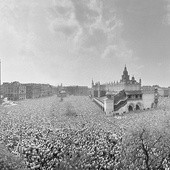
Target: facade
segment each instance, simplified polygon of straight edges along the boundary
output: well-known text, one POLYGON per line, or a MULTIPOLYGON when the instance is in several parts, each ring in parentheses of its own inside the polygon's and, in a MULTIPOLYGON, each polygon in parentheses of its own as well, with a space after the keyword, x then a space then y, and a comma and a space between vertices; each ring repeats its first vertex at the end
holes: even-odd
POLYGON ((156 88, 158 91, 159 96, 163 97, 167 97, 170 96, 169 89, 170 88, 160 87, 157 85, 153 86, 142 86, 142 92, 146 94, 153 94, 156 88))
MULTIPOLYGON (((134 76, 130 79, 126 66, 125 67, 123 73, 121 77, 120 81, 110 83, 100 84, 100 82, 94 83, 92 79, 92 85, 91 96, 95 102, 99 104, 106 113, 116 113, 120 114, 126 112, 148 109, 153 107, 154 105, 155 91, 152 93, 143 93, 143 90, 141 86, 141 79, 138 80, 140 81, 136 81, 134 76)), ((152 91, 150 88, 148 91, 152 91)))
POLYGON ((168 97, 169 95, 169 89, 164 87, 160 88, 162 87, 159 87, 158 90, 159 95, 162 97, 168 97))
POLYGON ((59 91, 59 87, 55 86, 53 86, 51 85, 52 90, 52 94, 55 95, 57 95, 59 91))
POLYGON ((42 84, 40 85, 41 89, 41 97, 51 96, 52 94, 52 86, 48 84, 42 84))
POLYGON ((70 95, 83 96, 87 96, 91 93, 89 93, 89 88, 86 86, 65 86, 64 88, 66 92, 70 95))
POLYGON ((38 98, 42 97, 51 96, 53 94, 54 90, 51 89, 53 89, 51 85, 47 84, 39 84, 31 83, 29 84, 25 84, 26 88, 26 95, 28 99, 38 98))
POLYGON ((130 81, 130 75, 129 77, 128 72, 126 66, 125 66, 121 80, 118 82, 113 82, 104 84, 100 84, 100 82, 97 82, 95 85, 92 79, 92 95, 94 95, 94 97, 101 97, 105 96, 107 92, 113 92, 117 93, 123 90, 125 90, 126 93, 129 99, 132 100, 141 98, 142 99, 141 81, 141 78, 138 83, 137 81, 136 81, 134 76, 133 76, 130 81))
POLYGON ((40 98, 41 96, 41 88, 40 84, 28 83, 30 84, 24 84, 26 87, 26 98, 29 99, 40 98))
POLYGON ((152 86, 142 86, 142 93, 147 94, 153 94, 156 87, 152 86))
POLYGON ((15 81, 16 82, 8 83, 3 83, 2 88, 3 97, 9 99, 7 100, 11 100, 15 101, 18 100, 22 100, 26 99, 26 87, 20 83, 15 81))
POLYGON ((57 94, 58 90, 58 87, 49 85, 50 84, 40 84, 32 83, 22 84, 18 82, 14 81, 16 82, 8 83, 9 82, 3 83, 2 88, 2 94, 4 98, 8 98, 8 100, 16 100, 31 99, 43 97, 50 96, 54 94, 57 94))

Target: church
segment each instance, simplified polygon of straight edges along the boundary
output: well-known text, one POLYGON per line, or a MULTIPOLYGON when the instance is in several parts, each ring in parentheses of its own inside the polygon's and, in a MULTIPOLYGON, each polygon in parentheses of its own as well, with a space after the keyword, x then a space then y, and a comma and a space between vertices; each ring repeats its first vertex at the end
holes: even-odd
POLYGON ((142 91, 141 84, 141 80, 140 78, 138 82, 133 75, 130 80, 130 77, 126 66, 125 65, 120 81, 102 84, 99 82, 94 83, 93 79, 92 81, 92 85, 91 96, 94 102, 95 101, 107 114, 110 113, 119 113, 119 114, 132 111, 149 109, 153 107, 154 106, 154 102, 155 94, 143 94, 142 91))

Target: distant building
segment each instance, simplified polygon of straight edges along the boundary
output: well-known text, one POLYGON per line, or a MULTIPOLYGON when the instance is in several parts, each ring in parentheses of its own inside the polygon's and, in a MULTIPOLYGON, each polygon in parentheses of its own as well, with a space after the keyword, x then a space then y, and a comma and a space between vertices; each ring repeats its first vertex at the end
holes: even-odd
POLYGON ((65 86, 64 88, 66 92, 70 95, 83 96, 87 96, 91 93, 88 91, 90 91, 88 87, 86 86, 65 86))
POLYGON ((29 99, 40 98, 41 96, 41 85, 40 84, 30 83, 28 84, 24 84, 26 87, 26 98, 29 99))
POLYGON ((59 91, 59 87, 57 86, 53 86, 51 85, 52 90, 52 94, 55 95, 57 95, 59 91))
POLYGON ((3 83, 2 88, 3 97, 6 98, 8 98, 8 100, 14 100, 12 101, 18 100, 22 100, 26 99, 26 87, 20 83, 16 81, 15 82, 9 83, 3 83))
POLYGON ((48 84, 40 84, 31 83, 27 84, 23 84, 26 86, 26 95, 28 99, 34 98, 38 98, 43 97, 50 96, 52 95, 54 91, 52 86, 48 84))
POLYGON ((154 91, 156 87, 152 86, 142 86, 141 90, 142 88, 142 93, 147 94, 154 94, 154 91))
POLYGON ((131 80, 126 67, 126 65, 123 72, 123 74, 120 81, 102 84, 99 83, 101 82, 94 83, 92 79, 92 85, 91 96, 96 103, 108 114, 109 113, 117 113, 121 114, 121 113, 133 111, 138 110, 148 109, 154 106, 155 91, 152 88, 148 87, 141 87, 141 79, 138 80, 140 81, 136 81, 134 76, 132 76, 131 80))
POLYGON ((159 87, 158 90, 159 95, 162 97, 168 97, 169 95, 169 89, 164 87, 159 87))
POLYGON ((142 92, 145 94, 153 94, 155 89, 159 90, 158 91, 159 96, 163 97, 167 97, 170 96, 169 89, 170 88, 161 87, 157 85, 153 85, 155 86, 142 86, 142 92))
POLYGON ((42 84, 40 85, 41 87, 41 97, 51 96, 52 94, 52 86, 48 84, 42 84))

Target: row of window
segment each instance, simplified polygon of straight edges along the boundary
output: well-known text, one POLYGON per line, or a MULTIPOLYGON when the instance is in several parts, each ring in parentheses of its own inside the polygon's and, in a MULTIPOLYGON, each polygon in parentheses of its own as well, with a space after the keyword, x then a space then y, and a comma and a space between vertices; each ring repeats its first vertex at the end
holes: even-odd
POLYGON ((142 94, 137 94, 135 95, 128 95, 128 99, 142 99, 142 94))

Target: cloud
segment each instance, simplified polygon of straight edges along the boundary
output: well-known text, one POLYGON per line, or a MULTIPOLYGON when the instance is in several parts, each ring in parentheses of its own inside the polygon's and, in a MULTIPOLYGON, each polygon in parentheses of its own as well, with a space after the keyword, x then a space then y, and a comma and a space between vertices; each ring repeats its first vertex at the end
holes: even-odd
POLYGON ((170 25, 170 1, 168 0, 167 1, 166 8, 166 12, 167 12, 163 20, 163 24, 168 25, 170 25))
MULTIPOLYGON (((100 0, 81 0, 83 1, 75 0, 65 1, 61 3, 57 0, 56 0, 53 7, 49 11, 50 21, 52 30, 57 34, 63 34, 64 38, 75 44, 75 47, 79 48, 77 51, 81 51, 79 49, 85 49, 83 51, 93 48, 93 50, 98 52, 98 56, 103 56, 103 51, 109 47, 107 46, 113 46, 117 43, 120 37, 123 24, 122 23, 116 14, 115 3, 111 0, 106 1, 100 0)), ((119 55, 124 55, 122 51, 119 55)), ((127 53, 127 49, 126 51, 125 53, 127 53)), ((107 49, 106 52, 107 54, 107 49)))
POLYGON ((115 57, 116 55, 116 46, 111 45, 106 48, 101 56, 101 58, 106 59, 106 58, 115 57))
POLYGON ((112 45, 107 46, 104 50, 101 56, 101 58, 105 59, 110 58, 117 59, 119 61, 123 61, 127 63, 129 62, 136 61, 138 58, 134 56, 133 51, 130 49, 128 49, 126 44, 125 41, 121 40, 120 41, 118 44, 112 45))

